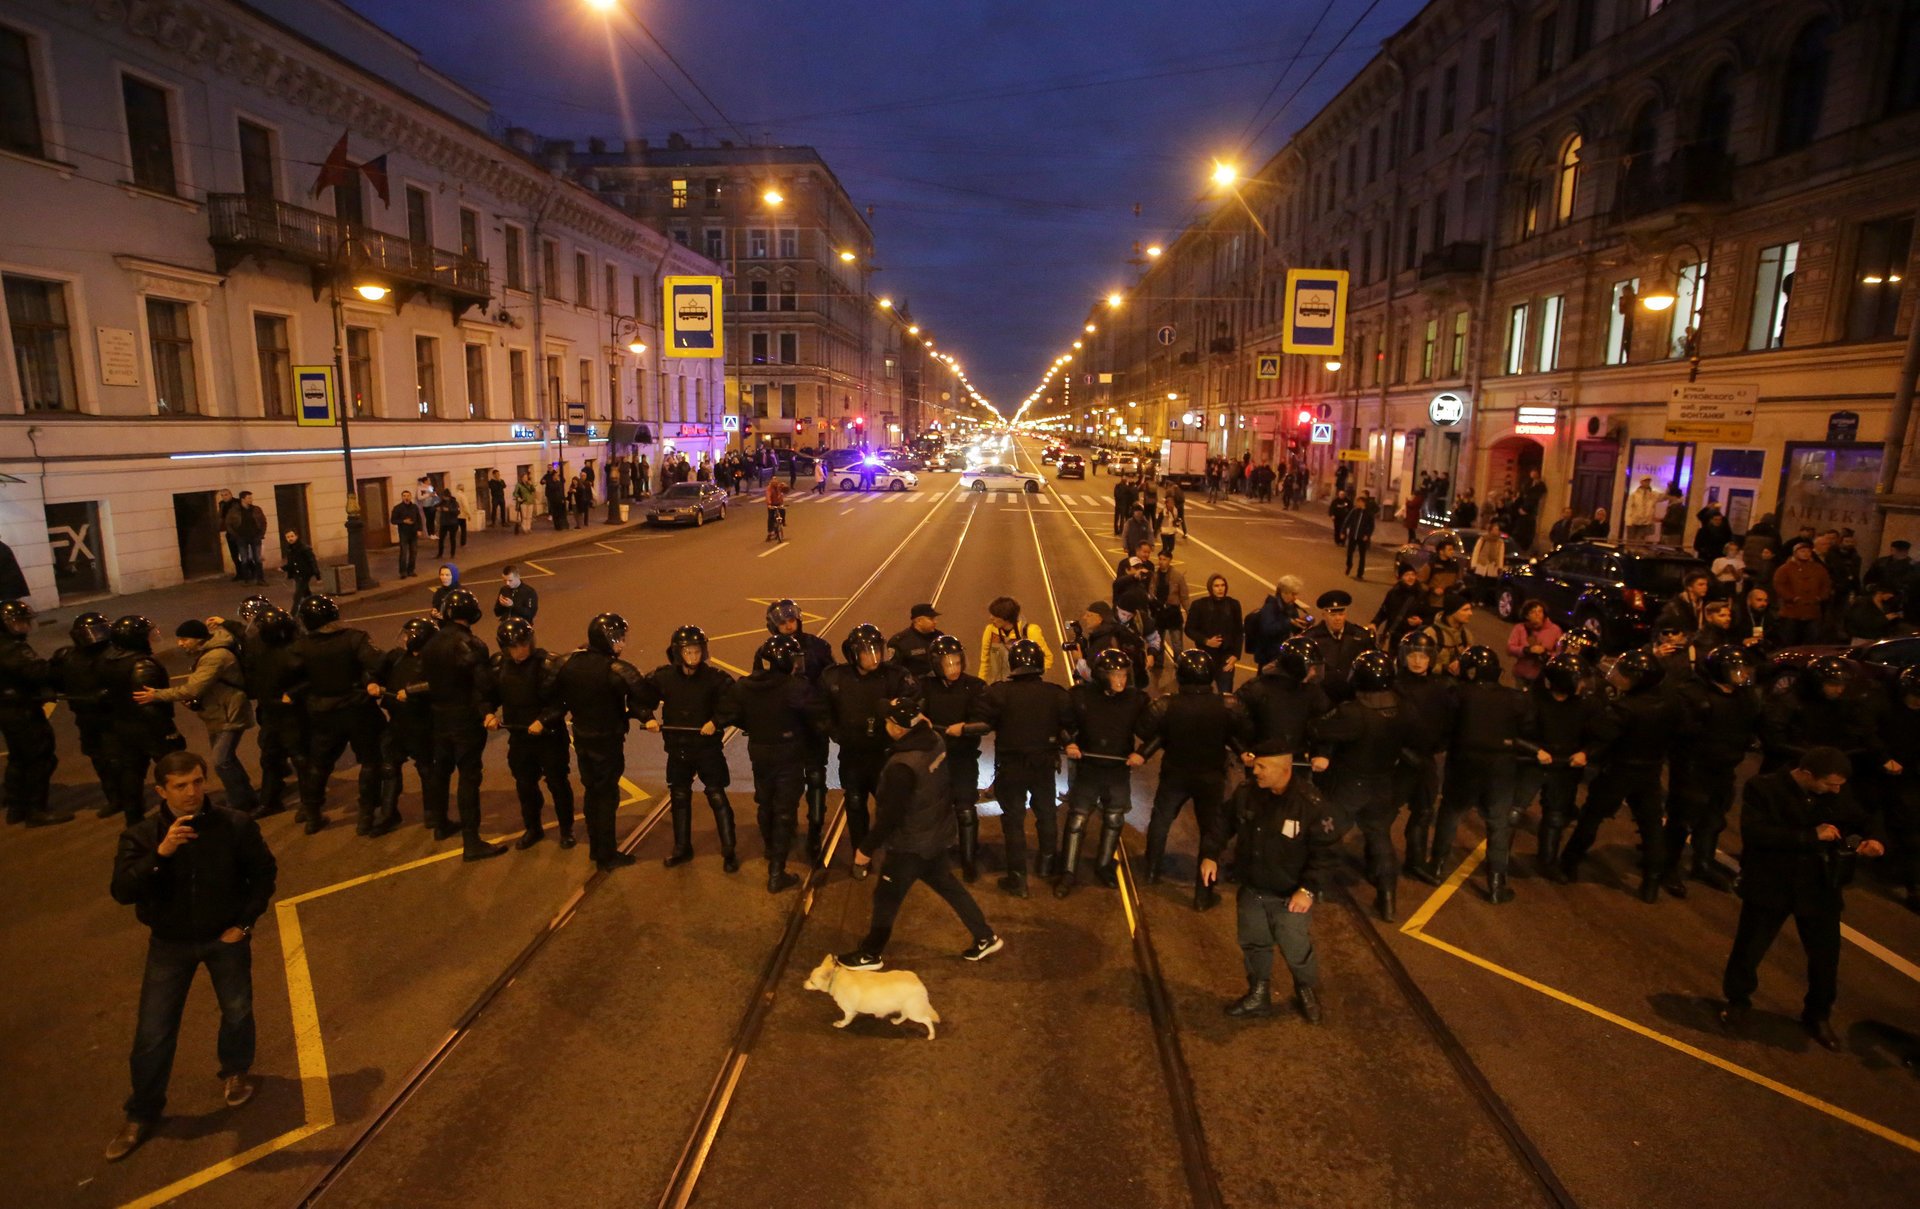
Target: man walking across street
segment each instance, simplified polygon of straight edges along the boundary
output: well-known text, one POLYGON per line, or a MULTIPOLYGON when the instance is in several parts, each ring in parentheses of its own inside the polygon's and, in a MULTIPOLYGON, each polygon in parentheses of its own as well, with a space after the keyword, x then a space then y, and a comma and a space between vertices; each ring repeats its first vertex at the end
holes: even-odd
POLYGON ((150 1137, 162 1117, 182 1016, 197 967, 206 965, 219 1002, 221 1019, 217 1048, 225 1104, 237 1108, 252 1099, 258 1084, 250 1072, 255 1056, 250 944, 253 925, 272 901, 278 866, 254 821, 237 811, 213 805, 206 797, 206 764, 196 753, 176 752, 163 756, 154 769, 161 810, 121 833, 111 884, 112 898, 133 908, 150 933, 130 1067, 132 1091, 125 1105, 126 1123, 104 1151, 109 1162, 123 1159, 150 1137))

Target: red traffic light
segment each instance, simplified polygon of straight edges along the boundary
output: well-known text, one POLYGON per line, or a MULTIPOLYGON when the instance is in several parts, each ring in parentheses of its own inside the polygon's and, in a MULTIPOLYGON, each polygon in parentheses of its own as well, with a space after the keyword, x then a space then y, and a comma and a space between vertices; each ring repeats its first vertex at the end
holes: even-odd
POLYGON ((865 422, 864 416, 856 416, 854 421, 855 426, 863 429, 865 422))
POLYGON ((1311 423, 1313 419, 1313 412, 1309 409, 1303 408, 1298 412, 1297 419, 1297 423, 1301 425, 1306 425, 1311 423))

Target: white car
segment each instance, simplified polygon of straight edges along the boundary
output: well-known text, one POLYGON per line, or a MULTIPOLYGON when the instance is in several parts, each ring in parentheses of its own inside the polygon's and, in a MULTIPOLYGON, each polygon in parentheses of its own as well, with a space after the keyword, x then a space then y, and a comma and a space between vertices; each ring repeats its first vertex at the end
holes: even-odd
POLYGON ((961 489, 977 492, 994 491, 1024 491, 1037 494, 1041 489, 1041 477, 1037 474, 1027 473, 1005 463, 990 463, 970 468, 961 475, 960 484, 961 489))
MULTIPOLYGON (((876 490, 883 490, 901 492, 918 488, 918 477, 912 472, 881 465, 869 466, 873 474, 873 485, 876 490)), ((834 472, 835 481, 841 490, 856 490, 860 485, 862 467, 858 465, 851 465, 834 472)))

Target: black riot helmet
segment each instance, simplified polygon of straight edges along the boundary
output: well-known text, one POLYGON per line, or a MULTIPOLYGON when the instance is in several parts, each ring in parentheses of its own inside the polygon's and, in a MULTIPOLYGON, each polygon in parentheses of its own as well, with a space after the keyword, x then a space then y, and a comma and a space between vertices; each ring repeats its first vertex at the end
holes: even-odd
POLYGON ((1030 639, 1015 640, 1008 648, 1009 672, 1011 676, 1028 676, 1041 674, 1045 667, 1045 653, 1038 643, 1030 639))
POLYGON ((700 662, 705 662, 707 654, 708 640, 702 629, 693 625, 684 625, 675 629, 670 636, 666 652, 667 661, 671 664, 680 665, 684 663, 682 652, 689 648, 697 648, 700 653, 700 662))
POLYGON ((151 636, 155 629, 153 621, 142 615, 130 614, 116 620, 110 625, 109 636, 112 645, 121 650, 143 654, 151 654, 151 636))
POLYGON ((888 700, 885 710, 885 720, 910 731, 921 718, 920 702, 915 697, 899 697, 888 700))
POLYGON ((854 627, 843 641, 841 646, 843 658, 849 663, 858 666, 860 652, 872 651, 878 660, 884 660, 886 648, 885 636, 878 627, 870 623, 862 623, 854 627))
POLYGON ((1648 691, 1658 686, 1665 676, 1665 665, 1646 648, 1635 648, 1624 653, 1615 661, 1609 673, 1609 680, 1622 691, 1629 694, 1648 691))
POLYGON ((1183 686, 1198 686, 1211 685, 1215 675, 1214 660, 1208 653, 1198 648, 1187 648, 1178 653, 1175 660, 1176 684, 1183 686))
POLYGON ((401 633, 404 649, 411 654, 419 654, 426 644, 439 630, 438 624, 429 617, 413 617, 404 622, 401 627, 401 633))
POLYGON ((802 613, 798 605, 792 599, 782 599, 774 602, 767 607, 765 618, 766 627, 770 634, 779 634, 781 625, 790 621, 798 627, 802 625, 802 613))
POLYGON ((1400 669, 1410 675, 1424 676, 1432 672, 1438 659, 1439 647, 1434 637, 1424 630, 1417 630, 1402 637, 1398 645, 1397 658, 1400 669), (1424 654, 1427 659, 1427 666, 1417 673, 1408 667, 1408 657, 1416 654, 1424 654))
POLYGON ((1377 650, 1368 650, 1357 656, 1349 670, 1349 683, 1356 692, 1382 692, 1391 689, 1395 675, 1394 663, 1386 654, 1377 650))
POLYGON ((255 594, 244 599, 238 609, 238 615, 242 621, 250 625, 256 624, 261 616, 277 607, 271 599, 263 595, 255 594))
POLYGON ((1745 647, 1737 645, 1722 645, 1708 652, 1701 665, 1706 680, 1721 687, 1739 688, 1753 684, 1756 670, 1753 657, 1745 647))
POLYGON ((757 652, 756 661, 759 665, 779 675, 791 675, 804 666, 804 648, 796 636, 775 634, 763 643, 757 652))
POLYGON ((1126 675, 1130 684, 1133 667, 1132 661, 1127 653, 1115 647, 1108 647, 1096 653, 1092 658, 1091 665, 1095 683, 1104 690, 1111 688, 1107 677, 1110 673, 1122 673, 1126 675))
POLYGON ((595 616, 589 623, 587 635, 589 649, 598 653, 608 655, 617 655, 616 644, 623 642, 627 636, 628 628, 626 620, 617 613, 607 612, 595 616))
POLYGON ((951 657, 959 659, 962 673, 965 669, 965 651, 963 643, 954 636, 943 634, 930 641, 927 650, 927 654, 933 668, 944 676, 944 660, 951 657))
POLYGON ((1542 680, 1550 691, 1569 696, 1577 695, 1585 677, 1585 670, 1577 657, 1571 654, 1556 654, 1547 661, 1542 672, 1542 680))
POLYGON ((511 616, 502 620, 497 628, 496 637, 498 647, 503 651, 507 649, 533 645, 535 639, 535 631, 533 625, 525 619, 517 616, 511 616))
POLYGON ((1566 631, 1556 646, 1555 653, 1569 655, 1577 659, 1585 670, 1590 672, 1597 667, 1604 653, 1598 639, 1589 631, 1583 628, 1574 628, 1566 631))
POLYGON ((1828 685, 1847 685, 1851 679, 1851 671, 1847 659, 1836 655, 1822 655, 1812 660, 1806 667, 1803 677, 1804 682, 1817 688, 1822 688, 1828 685))
POLYGON ((109 640, 110 621, 104 614, 97 612, 85 612, 75 618, 70 627, 70 638, 75 646, 85 649, 96 649, 109 640))
POLYGON ((1294 637, 1283 642, 1271 666, 1282 676, 1303 685, 1318 679, 1324 670, 1324 658, 1317 643, 1302 637, 1294 637))
POLYGON ((463 588, 453 588, 442 601, 441 612, 446 620, 471 625, 479 622, 483 616, 481 605, 473 593, 463 588))
POLYGON ((298 612, 299 621, 308 632, 314 632, 340 619, 340 611, 338 605, 329 595, 314 595, 301 602, 298 612))
POLYGON ((1898 678, 1895 695, 1904 701, 1910 702, 1920 698, 1920 665, 1912 665, 1902 670, 1898 678))
POLYGON ((1496 683, 1500 673, 1500 661, 1496 652, 1485 645, 1473 645, 1462 651, 1459 657, 1459 675, 1462 680, 1472 683, 1496 683))
POLYGON ((257 632, 267 645, 275 647, 284 647, 292 642, 297 636, 297 629, 294 616, 276 607, 261 615, 256 624, 257 632))
POLYGON ((8 600, 0 604, 0 625, 15 633, 24 635, 29 631, 35 614, 31 606, 24 601, 8 600))

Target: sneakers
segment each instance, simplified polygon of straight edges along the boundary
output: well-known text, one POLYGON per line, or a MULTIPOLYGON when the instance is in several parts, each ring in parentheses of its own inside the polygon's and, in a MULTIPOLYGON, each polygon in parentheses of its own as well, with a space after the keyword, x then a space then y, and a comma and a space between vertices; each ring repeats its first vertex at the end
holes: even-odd
POLYGON ((150 1122, 128 1119, 121 1130, 110 1142, 104 1152, 104 1158, 110 1162, 116 1162, 124 1158, 142 1145, 154 1132, 154 1123, 150 1122))
POLYGON ((229 1107, 241 1107, 253 1098, 258 1087, 258 1080, 249 1074, 241 1073, 227 1076, 223 1086, 223 1099, 229 1107))
POLYGON ((862 950, 856 950, 840 955, 837 959, 838 964, 845 969, 860 971, 869 971, 881 969, 885 960, 879 955, 862 950))
POLYGON ((964 959, 971 962, 980 961, 998 951, 1004 947, 1004 942, 999 936, 995 935, 985 940, 977 940, 959 955, 964 959))

